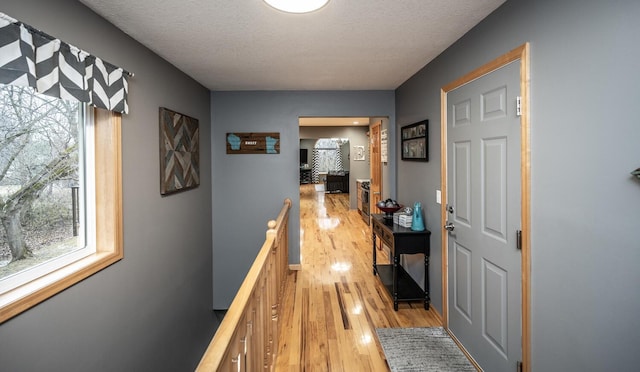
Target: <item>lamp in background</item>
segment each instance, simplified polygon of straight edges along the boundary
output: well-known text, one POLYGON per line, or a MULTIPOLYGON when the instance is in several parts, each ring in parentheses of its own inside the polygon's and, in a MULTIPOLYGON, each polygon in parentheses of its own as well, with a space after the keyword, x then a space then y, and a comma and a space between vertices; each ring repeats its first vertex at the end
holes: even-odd
POLYGON ((307 13, 315 11, 321 8, 327 4, 329 0, 264 0, 267 4, 274 8, 285 12, 292 13, 307 13))

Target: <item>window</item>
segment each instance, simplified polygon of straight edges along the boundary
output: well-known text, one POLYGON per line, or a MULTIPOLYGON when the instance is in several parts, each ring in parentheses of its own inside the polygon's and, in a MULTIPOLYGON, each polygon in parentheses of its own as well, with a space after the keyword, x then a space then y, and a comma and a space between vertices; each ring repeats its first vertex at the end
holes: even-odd
POLYGON ((120 157, 120 115, 100 109, 91 109, 86 105, 40 95, 29 88, 0 85, 0 228, 0 323, 117 261, 122 257, 120 157))
POLYGON ((93 209, 95 202, 87 203, 88 195, 92 195, 93 183, 86 173, 93 170, 85 167, 87 155, 91 158, 93 147, 90 134, 90 120, 85 114, 84 105, 38 94, 31 89, 15 86, 0 86, 0 137, 2 141, 0 145, 0 220, 2 224, 0 231, 0 294, 78 258, 95 252, 94 233, 94 220, 86 220, 86 211, 93 209))
POLYGON ((345 159, 343 159, 343 152, 345 148, 348 154, 348 149, 349 140, 346 138, 321 138, 316 141, 314 150, 315 154, 314 159, 314 165, 319 172, 326 172, 343 170, 343 164, 345 163, 345 159))

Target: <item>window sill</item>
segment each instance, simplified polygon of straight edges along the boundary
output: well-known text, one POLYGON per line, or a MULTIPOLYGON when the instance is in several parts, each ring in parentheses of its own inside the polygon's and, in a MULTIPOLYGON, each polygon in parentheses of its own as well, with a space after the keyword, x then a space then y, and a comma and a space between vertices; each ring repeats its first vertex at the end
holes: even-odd
POLYGON ((86 257, 21 286, 4 294, 0 295, 0 323, 5 321, 88 277, 99 271, 120 260, 124 256, 120 253, 106 252, 101 252, 86 257))

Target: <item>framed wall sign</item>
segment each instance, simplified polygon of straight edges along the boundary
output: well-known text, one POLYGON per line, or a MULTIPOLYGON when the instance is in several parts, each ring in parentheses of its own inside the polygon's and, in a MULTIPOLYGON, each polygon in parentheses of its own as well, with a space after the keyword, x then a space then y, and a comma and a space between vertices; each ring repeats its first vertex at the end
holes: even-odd
POLYGON ((401 128, 401 151, 402 149, 401 159, 411 161, 428 161, 428 120, 424 120, 413 124, 405 126, 401 128))
POLYGON ((226 154, 280 154, 280 132, 254 132, 252 133, 226 133, 226 154))
POLYGON ((387 129, 383 129, 380 133, 381 133, 381 163, 387 163, 388 161, 388 133, 387 129))

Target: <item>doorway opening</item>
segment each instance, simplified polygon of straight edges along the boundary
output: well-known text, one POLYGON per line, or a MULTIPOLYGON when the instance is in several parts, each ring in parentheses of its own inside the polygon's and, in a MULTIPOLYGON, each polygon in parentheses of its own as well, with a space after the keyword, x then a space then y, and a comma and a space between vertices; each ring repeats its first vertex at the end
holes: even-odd
MULTIPOLYGON (((308 191, 310 187, 321 198, 327 193, 333 193, 348 194, 346 201, 349 209, 357 210, 357 200, 356 180, 369 178, 369 137, 368 137, 370 118, 366 117, 299 117, 300 173, 300 186, 301 200, 303 190, 308 191)), ((313 216, 300 214, 300 247, 301 263, 303 262, 304 246, 304 219, 324 219, 328 216, 319 215, 327 212, 319 209, 313 212, 313 216)))

